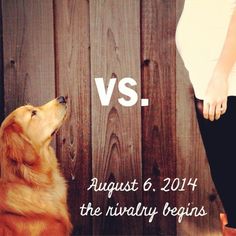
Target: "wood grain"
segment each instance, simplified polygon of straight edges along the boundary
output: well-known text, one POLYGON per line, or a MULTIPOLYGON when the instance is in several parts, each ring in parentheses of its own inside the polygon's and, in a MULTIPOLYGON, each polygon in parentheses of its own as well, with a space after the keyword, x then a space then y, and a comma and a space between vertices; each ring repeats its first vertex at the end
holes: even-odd
MULTIPOLYGON (((135 178, 141 184, 141 111, 139 102, 135 105, 131 107, 123 107, 118 103, 117 99, 122 96, 118 91, 116 84, 109 106, 102 106, 100 102, 95 84, 94 78, 99 77, 103 77, 107 87, 110 78, 117 78, 117 83, 124 77, 131 77, 136 80, 137 84, 135 90, 140 96, 140 2, 131 0, 101 0, 103 1, 90 0, 90 28, 91 50, 91 67, 92 89, 92 136, 93 176, 98 178, 100 182, 111 182, 109 181, 122 182, 131 181, 135 178)), ((104 215, 101 217, 93 217, 93 233, 96 235, 102 235, 106 234, 111 235, 137 235, 142 234, 142 217, 105 217, 104 215)), ((115 192, 109 200, 106 193, 102 192, 93 192, 93 202, 95 206, 100 206, 102 211, 106 211, 108 205, 115 206, 117 202, 122 206, 135 206, 141 199, 141 192, 115 192)))
POLYGON ((58 95, 68 96, 69 110, 68 120, 57 136, 57 154, 69 186, 68 201, 74 227, 73 235, 177 235, 182 236, 203 235, 220 236, 219 212, 223 210, 210 176, 208 164, 200 135, 193 104, 193 91, 184 65, 175 48, 175 29, 185 0, 89 0, 1 0, 2 38, 2 55, 0 65, 0 121, 15 108, 28 102, 38 106, 58 95), (117 78, 117 83, 124 77, 132 77, 138 84, 134 87, 140 98, 149 98, 149 106, 141 109, 140 101, 133 107, 122 107, 117 100, 123 96, 116 85, 109 106, 102 106, 98 94, 94 79, 96 77, 103 77, 107 87, 110 78, 117 78), (92 202, 94 207, 100 206, 104 214, 108 206, 135 206, 140 201, 146 206, 157 206, 160 212, 150 224, 146 217, 109 217, 104 215, 100 217, 81 217, 79 208, 82 204, 92 202), (97 177, 100 182, 123 182, 137 180, 141 190, 141 184, 150 177, 156 192, 115 192, 110 199, 106 193, 87 191, 91 177, 97 177), (173 206, 185 206, 189 201, 198 206, 204 205, 208 213, 204 218, 185 217, 180 225, 175 217, 164 217, 161 213, 165 202, 169 202, 173 206), (165 193, 160 191, 165 177, 198 178, 198 187, 193 193, 190 189, 182 193, 165 193))
POLYGON ((174 41, 175 23, 175 2, 170 0, 166 1, 156 0, 143 0, 141 9, 142 15, 142 29, 141 33, 142 43, 142 97, 148 97, 150 101, 150 105, 142 109, 142 126, 143 180, 151 177, 156 192, 149 191, 143 193, 144 203, 150 206, 157 206, 159 214, 151 225, 145 218, 144 223, 144 232, 149 235, 176 235, 176 229, 175 218, 170 216, 163 216, 162 211, 165 203, 169 202, 172 207, 176 205, 175 193, 171 192, 166 193, 159 190, 164 186, 164 178, 168 177, 173 179, 176 175, 176 171, 175 132, 175 57, 175 45, 174 41))
POLYGON ((4 118, 4 82, 3 65, 3 44, 2 37, 3 39, 2 24, 2 8, 0 4, 0 125, 4 118))
MULTIPOLYGON (((201 206, 203 205, 208 213, 206 216, 197 218, 196 217, 186 218, 181 222, 183 223, 177 225, 177 229, 178 235, 184 235, 188 236, 197 235, 209 235, 216 236, 221 235, 220 230, 219 213, 222 209, 221 203, 218 197, 210 175, 209 168, 203 144, 201 139, 196 117, 194 105, 194 93, 186 70, 182 60, 177 53, 176 62, 176 109, 176 124, 178 128, 176 131, 177 137, 177 176, 184 178, 187 177, 198 178, 198 188, 193 193, 190 188, 183 194, 178 194, 177 199, 178 205, 185 206, 187 202, 192 202, 196 206, 201 206)), ((182 11, 184 0, 177 0, 177 22, 182 11)))
POLYGON ((72 217, 72 221, 74 226, 73 235, 91 235, 92 231, 91 222, 89 216, 80 217, 80 206, 84 203, 86 204, 91 201, 91 194, 87 190, 91 176, 91 157, 90 146, 91 148, 90 137, 91 134, 90 129, 90 92, 91 88, 90 81, 89 34, 89 6, 88 1, 84 0, 80 1, 74 0, 54 0, 55 31, 56 75, 57 94, 60 95, 68 96, 69 112, 68 120, 65 125, 61 130, 58 137, 57 153, 69 185, 69 191, 68 200, 72 217))
POLYGON ((17 107, 26 103, 30 103, 34 105, 40 105, 55 97, 54 60, 53 29, 53 10, 52 1, 48 0, 29 0, 25 1, 21 0, 2 0, 3 41, 4 55, 4 70, 5 102, 5 114, 7 114, 17 107))

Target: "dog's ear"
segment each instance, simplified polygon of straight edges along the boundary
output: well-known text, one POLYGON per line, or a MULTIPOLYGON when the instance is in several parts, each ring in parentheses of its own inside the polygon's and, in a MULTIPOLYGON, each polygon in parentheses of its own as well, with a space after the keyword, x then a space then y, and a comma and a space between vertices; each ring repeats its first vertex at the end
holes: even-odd
POLYGON ((4 156, 9 160, 15 164, 24 164, 33 165, 38 156, 34 148, 30 142, 28 141, 26 137, 24 137, 22 127, 14 121, 10 121, 3 129, 2 134, 2 141, 4 156))

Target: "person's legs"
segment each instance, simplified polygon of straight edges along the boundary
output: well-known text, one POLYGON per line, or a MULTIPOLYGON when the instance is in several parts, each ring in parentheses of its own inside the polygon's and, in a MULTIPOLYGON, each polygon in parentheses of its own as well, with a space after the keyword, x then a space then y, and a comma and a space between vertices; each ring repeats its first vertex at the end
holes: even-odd
POLYGON ((227 103, 227 109, 226 113, 221 116, 219 120, 210 121, 210 120, 204 118, 202 112, 203 105, 203 101, 198 99, 194 97, 196 113, 201 135, 205 149, 210 168, 212 179, 214 183, 228 218, 228 226, 236 228, 236 96, 229 96, 227 103))

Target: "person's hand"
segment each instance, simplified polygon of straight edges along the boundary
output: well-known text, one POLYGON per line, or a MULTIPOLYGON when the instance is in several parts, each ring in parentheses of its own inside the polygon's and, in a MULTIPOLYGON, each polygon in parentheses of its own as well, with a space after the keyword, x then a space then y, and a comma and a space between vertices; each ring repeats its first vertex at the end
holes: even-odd
POLYGON ((223 76, 213 76, 210 81, 207 88, 203 103, 203 115, 205 119, 208 119, 212 121, 217 120, 226 112, 227 108, 227 102, 228 84, 227 79, 223 78, 221 77, 223 76))

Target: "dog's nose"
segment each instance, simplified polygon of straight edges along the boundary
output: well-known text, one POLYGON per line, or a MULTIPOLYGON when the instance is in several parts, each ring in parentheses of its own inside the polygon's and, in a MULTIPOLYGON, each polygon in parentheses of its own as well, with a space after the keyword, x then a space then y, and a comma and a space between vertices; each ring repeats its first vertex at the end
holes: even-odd
POLYGON ((57 101, 61 104, 66 104, 66 100, 64 96, 61 96, 57 98, 57 101))

